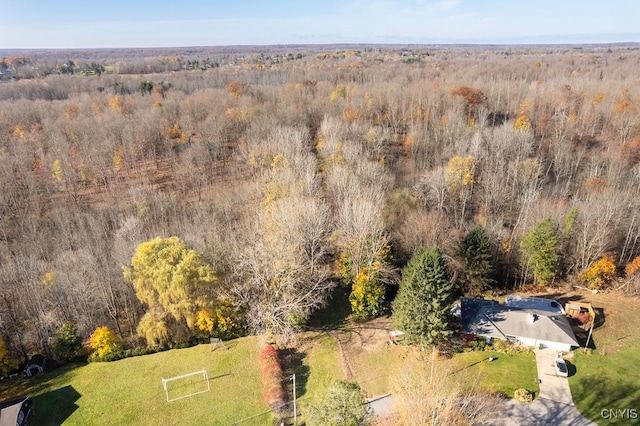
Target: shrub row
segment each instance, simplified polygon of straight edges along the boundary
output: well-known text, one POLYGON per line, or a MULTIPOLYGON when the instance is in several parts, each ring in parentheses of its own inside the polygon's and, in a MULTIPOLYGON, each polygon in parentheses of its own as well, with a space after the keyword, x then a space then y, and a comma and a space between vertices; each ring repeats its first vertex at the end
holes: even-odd
POLYGON ((273 411, 277 411, 284 405, 285 399, 285 393, 282 384, 283 374, 277 352, 271 344, 267 344, 262 348, 259 359, 262 370, 262 376, 266 401, 273 411))
POLYGON ((111 362, 126 358, 151 354, 161 352, 172 349, 181 349, 191 347, 204 342, 194 339, 185 342, 175 343, 171 345, 147 346, 141 346, 134 348, 107 352, 103 356, 99 356, 97 352, 93 352, 88 358, 88 362, 111 362))

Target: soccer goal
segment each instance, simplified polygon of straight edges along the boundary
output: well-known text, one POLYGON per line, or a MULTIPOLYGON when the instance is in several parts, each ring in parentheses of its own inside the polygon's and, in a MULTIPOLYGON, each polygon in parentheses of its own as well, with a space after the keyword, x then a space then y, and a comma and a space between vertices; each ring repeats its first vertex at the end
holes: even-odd
POLYGON ((211 349, 212 353, 215 349, 219 348, 223 348, 228 350, 229 348, 226 346, 221 338, 212 338, 210 339, 211 345, 211 349))
POLYGON ((173 401, 210 391, 210 385, 207 372, 205 369, 202 370, 169 378, 162 378, 162 382, 166 397, 167 402, 173 401))

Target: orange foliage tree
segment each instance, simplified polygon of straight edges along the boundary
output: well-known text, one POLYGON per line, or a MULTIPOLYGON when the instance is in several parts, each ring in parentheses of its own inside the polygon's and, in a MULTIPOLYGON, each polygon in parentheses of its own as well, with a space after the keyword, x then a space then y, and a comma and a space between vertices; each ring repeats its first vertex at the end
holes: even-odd
POLYGON ((580 281, 582 282, 592 289, 600 289, 606 285, 615 277, 616 269, 615 260, 610 256, 604 256, 595 262, 583 273, 579 277, 580 281))
POLYGON ((456 96, 461 96, 465 101, 465 105, 466 113, 470 116, 476 116, 479 108, 488 101, 488 97, 479 89, 463 86, 454 88, 451 92, 451 95, 456 96))
POLYGON ((227 90, 234 99, 236 99, 242 94, 246 91, 247 85, 247 84, 241 81, 234 81, 227 84, 226 88, 227 90))
POLYGON ((630 262, 625 266, 625 274, 627 277, 631 277, 633 275, 639 270, 640 270, 640 256, 637 256, 630 262))

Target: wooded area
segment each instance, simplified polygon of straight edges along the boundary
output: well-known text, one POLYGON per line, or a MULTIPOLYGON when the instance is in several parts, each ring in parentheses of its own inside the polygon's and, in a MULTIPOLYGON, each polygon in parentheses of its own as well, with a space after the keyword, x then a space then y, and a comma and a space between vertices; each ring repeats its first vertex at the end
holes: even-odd
POLYGON ((472 292, 537 284, 577 283, 593 288, 619 287, 631 293, 640 290, 640 92, 640 51, 637 46, 465 47, 401 47, 396 46, 259 48, 159 51, 0 52, 0 156, 0 331, 10 352, 23 359, 34 353, 52 354, 56 335, 66 321, 72 321, 83 340, 105 325, 131 346, 177 343, 196 331, 220 335, 242 331, 271 334, 287 342, 339 286, 348 286, 354 317, 369 318, 386 312, 402 267, 419 247, 438 247, 459 291, 472 292), (153 289, 138 279, 133 259, 140 244, 174 236, 185 246, 165 259, 174 269, 157 273, 170 284, 153 289), (468 247, 486 247, 488 255, 474 257, 468 247), (480 225, 482 236, 466 237, 480 225), (198 273, 179 267, 187 261, 198 273))

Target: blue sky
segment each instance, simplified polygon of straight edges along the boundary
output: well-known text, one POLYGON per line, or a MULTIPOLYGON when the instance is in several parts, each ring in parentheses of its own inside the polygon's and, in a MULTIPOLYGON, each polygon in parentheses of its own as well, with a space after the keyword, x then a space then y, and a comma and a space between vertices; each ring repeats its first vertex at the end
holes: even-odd
POLYGON ((354 0, 276 1, 238 0, 234 1, 158 0, 100 0, 0 0, 0 48, 65 48, 144 47, 335 43, 574 43, 640 41, 640 0, 354 0))

